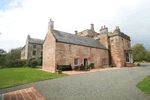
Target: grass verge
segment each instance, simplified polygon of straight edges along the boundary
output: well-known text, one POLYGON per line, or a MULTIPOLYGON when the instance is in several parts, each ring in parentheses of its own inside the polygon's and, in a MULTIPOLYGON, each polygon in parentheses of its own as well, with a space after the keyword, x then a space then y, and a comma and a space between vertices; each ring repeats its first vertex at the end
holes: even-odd
POLYGON ((150 97, 150 75, 148 76, 137 84, 136 87, 138 88, 143 92, 149 97, 150 97))
POLYGON ((133 62, 136 63, 144 63, 142 62, 133 62))
POLYGON ((8 68, 0 69, 0 89, 13 86, 19 85, 27 83, 35 82, 48 79, 56 78, 64 76, 67 76, 67 74, 63 74, 51 73, 39 70, 36 70, 39 68, 20 67, 22 68, 8 68))

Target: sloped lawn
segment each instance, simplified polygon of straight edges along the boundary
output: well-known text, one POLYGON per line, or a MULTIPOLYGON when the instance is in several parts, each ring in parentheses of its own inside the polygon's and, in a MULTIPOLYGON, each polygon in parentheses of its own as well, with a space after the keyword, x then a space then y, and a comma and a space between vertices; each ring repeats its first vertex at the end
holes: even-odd
POLYGON ((148 76, 143 80, 139 82, 136 86, 138 88, 148 96, 150 97, 150 75, 148 76))
POLYGON ((20 68, 8 68, 0 69, 0 89, 13 86, 20 85, 22 84, 34 82, 43 80, 55 78, 65 76, 67 76, 67 74, 63 74, 51 73, 39 70, 30 68, 28 67, 24 67, 20 68))

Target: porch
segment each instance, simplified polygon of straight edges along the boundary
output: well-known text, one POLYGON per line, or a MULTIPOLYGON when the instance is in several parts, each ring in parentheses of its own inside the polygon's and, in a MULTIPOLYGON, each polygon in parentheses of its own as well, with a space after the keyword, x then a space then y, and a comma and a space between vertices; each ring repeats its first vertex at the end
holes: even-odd
POLYGON ((135 66, 133 62, 132 50, 124 50, 126 60, 125 61, 125 66, 127 67, 131 67, 135 66))

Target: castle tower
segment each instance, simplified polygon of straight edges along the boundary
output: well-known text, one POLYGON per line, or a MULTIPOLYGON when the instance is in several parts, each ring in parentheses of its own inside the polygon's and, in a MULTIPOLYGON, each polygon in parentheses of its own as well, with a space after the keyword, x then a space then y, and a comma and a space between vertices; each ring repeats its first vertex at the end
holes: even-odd
POLYGON ((108 49, 108 29, 109 28, 105 27, 105 24, 103 29, 103 26, 101 26, 100 33, 99 38, 100 36, 100 40, 108 49))
POLYGON ((133 62, 132 53, 131 47, 128 45, 130 45, 130 41, 131 41, 129 36, 126 35, 122 32, 121 32, 119 27, 117 26, 115 30, 114 29, 113 33, 108 33, 109 44, 110 46, 111 56, 111 60, 112 64, 117 66, 118 67, 130 66, 134 66, 133 62))

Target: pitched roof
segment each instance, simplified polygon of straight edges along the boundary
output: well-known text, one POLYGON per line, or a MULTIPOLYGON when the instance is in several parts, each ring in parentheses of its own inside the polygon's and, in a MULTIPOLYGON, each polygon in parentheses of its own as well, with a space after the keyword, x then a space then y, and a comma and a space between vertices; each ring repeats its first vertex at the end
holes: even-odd
POLYGON ((29 43, 38 44, 43 44, 44 42, 44 40, 32 38, 29 38, 29 43))
POLYGON ((104 49, 108 49, 99 41, 98 41, 84 37, 76 35, 69 33, 64 32, 56 30, 51 30, 53 34, 56 39, 56 41, 61 42, 74 44, 79 45, 91 47, 104 49))
POLYGON ((24 45, 21 50, 24 48, 25 48, 26 45, 24 45))

